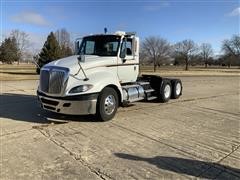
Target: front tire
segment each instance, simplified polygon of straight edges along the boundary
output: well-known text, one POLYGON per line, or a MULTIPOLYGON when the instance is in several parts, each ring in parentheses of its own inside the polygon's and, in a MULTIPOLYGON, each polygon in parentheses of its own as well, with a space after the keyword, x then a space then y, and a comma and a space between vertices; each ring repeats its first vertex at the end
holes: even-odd
POLYGON ((97 104, 97 115, 98 119, 102 121, 106 121, 110 120, 115 116, 118 106, 118 97, 117 93, 113 88, 107 87, 103 89, 99 96, 97 104))

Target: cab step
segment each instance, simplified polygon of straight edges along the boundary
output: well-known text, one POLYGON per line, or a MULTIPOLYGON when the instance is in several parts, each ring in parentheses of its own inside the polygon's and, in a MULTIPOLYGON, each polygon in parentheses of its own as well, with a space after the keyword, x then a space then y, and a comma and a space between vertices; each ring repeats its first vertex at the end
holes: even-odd
POLYGON ((151 84, 149 83, 151 82, 143 81, 139 81, 138 84, 142 86, 147 85, 151 84))
POLYGON ((131 85, 126 85, 122 86, 122 90, 123 89, 135 88, 139 87, 139 84, 133 84, 131 85))
POLYGON ((153 89, 148 89, 143 92, 147 93, 150 93, 156 91, 153 89))
POLYGON ((146 98, 148 99, 146 100, 150 101, 158 98, 155 96, 151 96, 146 98))

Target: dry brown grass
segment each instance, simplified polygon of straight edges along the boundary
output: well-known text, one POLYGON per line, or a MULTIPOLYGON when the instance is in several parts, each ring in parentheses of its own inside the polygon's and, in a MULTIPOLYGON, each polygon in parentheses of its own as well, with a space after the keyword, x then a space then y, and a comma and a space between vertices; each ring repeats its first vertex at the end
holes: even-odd
POLYGON ((206 68, 202 67, 190 67, 188 71, 185 71, 183 66, 176 67, 174 66, 163 66, 159 68, 157 68, 156 72, 153 71, 153 67, 151 66, 141 66, 140 69, 141 74, 154 74, 164 76, 240 76, 240 69, 237 67, 230 68, 220 67, 210 67, 206 68))
POLYGON ((1 65, 0 66, 0 81, 4 81, 19 80, 34 80, 39 78, 39 75, 37 75, 36 70, 36 69, 35 65, 31 64, 21 64, 19 65, 15 64, 9 65, 3 64, 1 65))
MULTIPOLYGON (((159 68, 158 67, 156 72, 153 72, 153 67, 151 66, 141 66, 140 69, 141 74, 154 74, 164 76, 240 76, 240 69, 238 68, 233 68, 211 67, 207 68, 207 69, 203 67, 190 67, 190 71, 185 71, 183 67, 167 66, 163 66, 159 68)), ((0 65, 0 81, 22 80, 35 80, 39 79, 39 75, 36 74, 36 69, 35 65, 31 64, 21 64, 19 65, 15 64, 11 65, 7 65, 3 64, 5 65, 0 65)))

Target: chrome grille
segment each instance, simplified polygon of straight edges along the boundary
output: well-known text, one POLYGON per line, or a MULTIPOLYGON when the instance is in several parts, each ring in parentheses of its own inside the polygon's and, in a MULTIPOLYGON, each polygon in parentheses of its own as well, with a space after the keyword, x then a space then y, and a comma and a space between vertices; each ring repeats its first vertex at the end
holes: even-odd
POLYGON ((49 87, 48 92, 51 94, 57 94, 61 93, 61 90, 63 83, 65 73, 61 71, 52 71, 50 74, 49 83, 49 87))
POLYGON ((58 95, 62 93, 63 89, 64 88, 68 77, 68 72, 70 71, 66 68, 58 67, 49 67, 41 70, 40 77, 40 91, 44 92, 48 94, 54 95, 58 95))

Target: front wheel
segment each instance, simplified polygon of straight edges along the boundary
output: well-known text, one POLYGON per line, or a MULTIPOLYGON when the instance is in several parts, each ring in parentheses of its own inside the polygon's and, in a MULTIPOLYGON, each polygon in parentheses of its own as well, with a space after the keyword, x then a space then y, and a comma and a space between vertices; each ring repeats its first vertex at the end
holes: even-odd
POLYGON ((118 107, 118 96, 116 92, 113 88, 107 87, 103 89, 99 96, 97 104, 97 115, 100 120, 105 121, 111 120, 115 115, 118 107))

